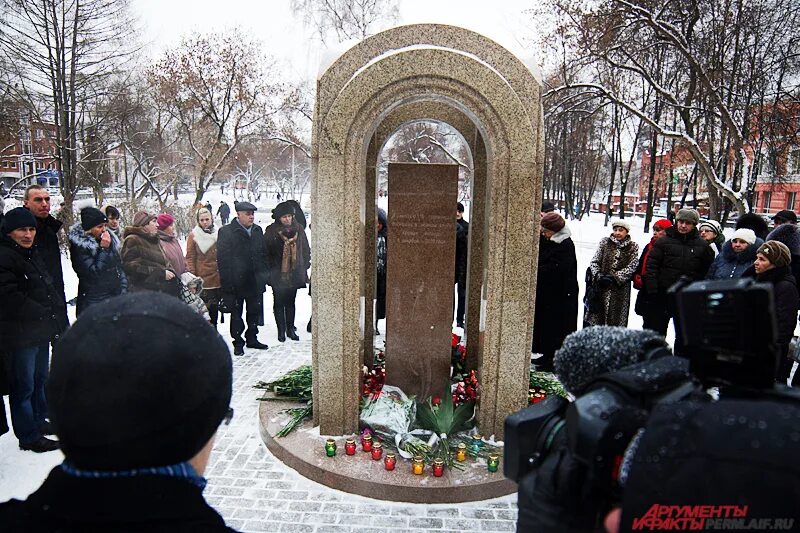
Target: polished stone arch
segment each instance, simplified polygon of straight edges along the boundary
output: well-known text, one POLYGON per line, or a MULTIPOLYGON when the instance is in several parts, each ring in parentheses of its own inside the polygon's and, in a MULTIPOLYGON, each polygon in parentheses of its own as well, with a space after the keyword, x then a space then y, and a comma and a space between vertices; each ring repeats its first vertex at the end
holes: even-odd
POLYGON ((414 107, 434 102, 438 115, 452 114, 447 122, 462 131, 464 116, 479 133, 485 156, 484 227, 482 260, 479 292, 481 302, 476 323, 480 345, 479 370, 483 389, 479 414, 480 427, 484 433, 501 435, 504 417, 525 405, 527 396, 537 245, 532 221, 539 208, 543 146, 540 87, 526 67, 514 55, 487 38, 464 29, 438 25, 416 25, 392 29, 365 40, 341 56, 319 80, 312 144, 313 185, 312 195, 314 258, 314 335, 312 345, 314 376, 314 416, 322 434, 344 434, 357 430, 361 367, 366 329, 366 221, 374 221, 374 190, 368 195, 370 148, 375 136, 388 131, 404 112, 415 115, 414 107))

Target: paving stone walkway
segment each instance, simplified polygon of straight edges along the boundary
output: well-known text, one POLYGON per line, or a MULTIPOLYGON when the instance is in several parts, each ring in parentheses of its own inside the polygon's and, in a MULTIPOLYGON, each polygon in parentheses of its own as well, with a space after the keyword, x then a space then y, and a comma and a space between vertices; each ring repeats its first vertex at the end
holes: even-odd
POLYGON ((258 429, 258 390, 251 388, 260 380, 269 381, 311 360, 311 340, 273 345, 268 351, 247 350, 244 356, 234 358, 234 385, 233 404, 235 415, 231 424, 220 428, 206 475, 210 483, 205 492, 206 498, 224 517, 230 526, 243 531, 271 531, 305 533, 357 533, 443 531, 454 532, 477 531, 514 531, 516 526, 516 495, 479 502, 431 505, 388 502, 349 494, 326 487, 303 477, 276 459, 261 440, 258 429))

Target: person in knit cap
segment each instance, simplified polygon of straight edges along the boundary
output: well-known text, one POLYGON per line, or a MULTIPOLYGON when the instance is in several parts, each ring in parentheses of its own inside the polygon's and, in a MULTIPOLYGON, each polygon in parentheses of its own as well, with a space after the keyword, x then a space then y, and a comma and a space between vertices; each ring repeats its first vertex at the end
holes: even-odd
POLYGON ((295 219, 295 207, 288 200, 277 205, 272 212, 274 223, 266 228, 264 235, 269 273, 269 283, 273 291, 273 309, 278 332, 278 340, 284 343, 287 337, 295 341, 299 340, 294 323, 295 319, 295 302, 297 289, 305 287, 308 282, 307 271, 310 267, 311 253, 309 244, 303 229, 295 219))
POLYGON ((217 246, 218 232, 214 225, 213 215, 209 210, 202 208, 196 214, 197 224, 188 235, 186 246, 186 264, 189 271, 202 279, 203 290, 200 295, 207 308, 212 325, 216 326, 218 318, 219 304, 221 296, 221 284, 217 261, 217 246))
POLYGON ((121 243, 116 234, 107 229, 107 216, 97 208, 87 207, 80 211, 80 222, 73 225, 68 232, 71 262, 79 280, 76 314, 80 315, 88 306, 127 292, 127 278, 124 271, 120 254, 121 243))
POLYGON ((666 235, 666 230, 672 226, 671 220, 665 219, 660 219, 654 223, 652 228, 653 234, 649 243, 645 246, 639 259, 636 271, 632 279, 634 287, 638 292, 634 308, 634 312, 643 317, 643 329, 653 329, 658 323, 657 321, 655 325, 651 323, 652 317, 648 312, 650 308, 647 301, 647 293, 644 289, 644 277, 647 267, 647 261, 650 252, 655 242, 666 235))
POLYGON ((716 257, 720 252, 725 239, 720 223, 712 219, 702 220, 698 225, 698 231, 701 237, 707 242, 714 252, 716 257))
POLYGON ((121 256, 124 271, 128 279, 128 288, 131 292, 147 290, 178 296, 178 284, 175 272, 168 266, 168 262, 160 245, 156 216, 150 214, 145 211, 139 211, 134 216, 132 225, 125 228, 121 256))
POLYGON ((600 301, 598 305, 592 307, 584 320, 587 325, 627 326, 630 300, 630 282, 638 265, 638 245, 632 241, 629 234, 630 226, 625 220, 612 220, 612 231, 611 235, 602 239, 591 261, 590 266, 594 285, 599 288, 600 301))
POLYGON ((164 295, 137 293, 113 298, 88 309, 58 343, 46 395, 54 401, 50 417, 63 449, 64 461, 50 472, 41 487, 24 501, 12 500, 0 505, 0 523, 9 531, 94 531, 213 532, 232 531, 202 497, 207 480, 203 477, 218 427, 231 419, 232 367, 229 350, 214 328, 180 301, 164 295))
POLYGON ((577 264, 575 247, 571 237, 571 232, 564 219, 558 213, 550 212, 541 217, 534 321, 532 347, 533 354, 543 354, 533 361, 538 370, 552 372, 554 353, 560 348, 565 337, 577 329, 579 287, 577 277, 577 264))
POLYGON ((767 236, 765 240, 775 240, 783 243, 789 248, 792 259, 790 267, 796 280, 800 280, 800 230, 796 223, 797 219, 795 213, 790 210, 784 210, 777 213, 773 218, 774 224, 774 228, 767 236))
MULTIPOLYGON (((644 289, 647 293, 647 302, 650 328, 665 336, 672 313, 668 303, 667 290, 684 276, 693 281, 704 279, 714 258, 714 253, 705 240, 700 237, 696 227, 699 222, 699 213, 693 209, 680 209, 676 215, 676 225, 666 229, 666 235, 655 242, 648 256, 647 269, 644 275, 644 289)), ((674 316, 674 325, 676 334, 675 353, 681 353, 683 345, 679 324, 680 317, 674 316)))
MULTIPOLYGON (((50 343, 58 339, 67 326, 66 317, 59 311, 65 305, 63 291, 55 284, 35 245, 37 219, 29 210, 19 207, 6 212, 0 234, 0 349, 5 353, 10 385, 10 410, 13 428, 21 449, 39 453, 58 449, 58 443, 44 436, 53 433, 48 421, 48 399, 45 395, 45 384, 48 374, 50 354, 50 343)), ((0 518, 1 529, 6 530, 6 524, 0 518)))
POLYGON ((793 360, 788 358, 789 344, 792 339, 797 319, 798 305, 798 295, 797 282, 790 270, 791 255, 787 246, 778 241, 770 240, 761 245, 758 249, 753 266, 756 281, 771 284, 773 288, 774 309, 777 322, 778 335, 776 339, 779 349, 779 363, 776 378, 779 383, 786 383, 793 366, 793 360))
POLYGON ((156 220, 158 229, 157 233, 165 256, 168 262, 168 267, 179 277, 183 274, 188 271, 184 257, 184 253, 176 235, 175 228, 175 219, 171 214, 163 213, 157 216, 156 220))
POLYGON ((752 230, 743 228, 735 231, 730 240, 724 243, 721 253, 717 256, 709 269, 706 279, 713 280, 740 278, 755 259, 757 250, 765 242, 756 236, 752 230))

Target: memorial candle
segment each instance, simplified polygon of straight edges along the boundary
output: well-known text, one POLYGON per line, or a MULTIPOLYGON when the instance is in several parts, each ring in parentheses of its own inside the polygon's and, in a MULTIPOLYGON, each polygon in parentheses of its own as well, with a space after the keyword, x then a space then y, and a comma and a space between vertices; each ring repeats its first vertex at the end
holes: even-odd
POLYGON ((326 454, 328 457, 332 457, 336 455, 336 451, 337 447, 336 443, 334 439, 327 439, 325 446, 326 454))

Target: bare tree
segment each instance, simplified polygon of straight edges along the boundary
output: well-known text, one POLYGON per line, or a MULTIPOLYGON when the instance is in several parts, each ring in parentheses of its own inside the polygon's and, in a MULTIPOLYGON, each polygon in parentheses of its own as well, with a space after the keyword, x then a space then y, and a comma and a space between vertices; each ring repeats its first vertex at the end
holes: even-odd
POLYGON ((800 33, 800 13, 789 0, 682 0, 677 2, 613 0, 587 8, 570 2, 555 0, 553 5, 558 13, 563 37, 571 41, 562 63, 578 73, 577 67, 599 63, 606 68, 632 76, 655 93, 652 106, 642 106, 606 84, 587 69, 552 91, 567 92, 577 101, 608 101, 634 115, 661 138, 674 140, 692 153, 700 175, 708 184, 712 215, 720 211, 720 194, 740 212, 749 211, 749 193, 756 182, 747 148, 755 138, 754 124, 764 110, 796 97, 800 60, 797 50, 800 33), (671 123, 672 115, 678 116, 677 122, 671 123))
POLYGON ((331 34, 335 35, 337 42, 341 42, 352 39, 362 39, 374 33, 378 30, 396 23, 399 14, 397 6, 397 0, 292 0, 291 6, 294 13, 303 17, 304 24, 313 27, 316 34, 323 43, 329 39, 331 34))
POLYGON ((27 104, 29 110, 42 122, 50 120, 56 124, 55 142, 62 175, 61 190, 65 204, 67 221, 71 221, 73 199, 80 185, 79 160, 81 156, 83 113, 94 106, 94 101, 103 91, 108 79, 123 67, 123 63, 135 53, 135 26, 129 16, 127 0, 4 0, 3 15, 0 21, 0 50, 13 70, 16 97, 27 104))
POLYGON ((272 65, 259 52, 258 45, 239 31, 233 31, 223 34, 195 35, 185 40, 175 49, 167 51, 161 60, 149 70, 149 79, 157 99, 177 122, 186 143, 185 161, 193 174, 196 203, 200 202, 203 196, 243 139, 272 130, 272 118, 279 107, 280 87, 272 81, 272 65))

